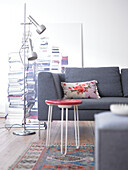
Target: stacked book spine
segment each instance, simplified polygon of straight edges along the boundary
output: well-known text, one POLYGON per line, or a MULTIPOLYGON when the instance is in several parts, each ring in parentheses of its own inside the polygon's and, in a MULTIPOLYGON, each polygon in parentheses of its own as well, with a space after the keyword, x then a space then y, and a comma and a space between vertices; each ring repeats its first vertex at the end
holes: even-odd
POLYGON ((27 93, 26 97, 28 105, 29 107, 30 104, 34 104, 35 102, 36 94, 36 90, 35 75, 35 70, 36 72, 35 68, 35 64, 33 63, 29 63, 28 68, 26 80, 26 85, 27 83, 26 87, 27 85, 26 89, 27 87, 27 93))
POLYGON ((20 122, 22 122, 23 116, 23 105, 24 107, 23 94, 24 90, 23 83, 23 65, 20 60, 19 55, 17 52, 13 52, 9 54, 9 60, 8 58, 9 64, 8 81, 8 113, 8 120, 9 118, 11 119, 12 117, 12 121, 14 119, 20 119, 20 122))
POLYGON ((60 51, 58 46, 52 46, 51 60, 51 70, 50 68, 51 72, 60 72, 61 74, 61 56, 60 51))

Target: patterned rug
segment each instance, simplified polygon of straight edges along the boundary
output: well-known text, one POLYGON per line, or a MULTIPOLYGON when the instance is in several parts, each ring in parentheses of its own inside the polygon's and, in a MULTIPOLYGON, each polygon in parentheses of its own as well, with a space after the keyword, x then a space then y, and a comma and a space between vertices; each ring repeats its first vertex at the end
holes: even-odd
POLYGON ((77 169, 88 170, 94 170, 94 144, 87 144, 81 145, 79 149, 75 149, 77 148, 73 145, 68 145, 68 151, 66 156, 60 154, 60 146, 58 145, 53 145, 46 149, 45 145, 42 143, 32 143, 27 150, 14 164, 9 170, 32 170, 52 170, 56 169, 67 170, 73 170, 77 169))

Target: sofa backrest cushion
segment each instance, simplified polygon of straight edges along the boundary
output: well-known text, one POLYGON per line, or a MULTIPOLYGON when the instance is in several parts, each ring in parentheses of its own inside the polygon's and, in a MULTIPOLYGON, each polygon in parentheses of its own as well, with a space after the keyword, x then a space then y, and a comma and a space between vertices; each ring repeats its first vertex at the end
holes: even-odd
POLYGON ((121 69, 121 78, 123 91, 123 95, 126 97, 128 97, 128 69, 121 69))
POLYGON ((98 82, 97 87, 98 85, 98 90, 101 97, 105 96, 107 97, 112 96, 114 97, 119 96, 123 96, 122 91, 121 82, 120 78, 119 67, 94 67, 90 68, 90 67, 85 68, 81 68, 69 67, 71 68, 66 68, 65 73, 65 81, 68 82, 79 82, 86 81, 97 80, 98 82))

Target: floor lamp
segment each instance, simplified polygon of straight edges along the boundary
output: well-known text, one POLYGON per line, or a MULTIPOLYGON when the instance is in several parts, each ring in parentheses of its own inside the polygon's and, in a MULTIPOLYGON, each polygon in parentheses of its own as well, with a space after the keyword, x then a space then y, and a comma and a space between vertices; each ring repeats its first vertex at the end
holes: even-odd
MULTIPOLYGON (((35 131, 27 130, 26 129, 26 89, 25 91, 26 87, 26 61, 25 63, 26 59, 26 52, 25 48, 26 40, 27 39, 26 36, 26 26, 27 24, 31 24, 32 23, 36 28, 37 33, 40 34, 44 32, 46 28, 44 25, 40 25, 29 15, 28 19, 29 19, 31 23, 26 23, 26 4, 24 4, 24 24, 23 22, 24 28, 24 45, 23 43, 24 49, 23 47, 24 51, 24 63, 23 61, 24 67, 24 125, 23 130, 19 131, 17 131, 13 132, 13 134, 22 136, 35 134, 36 133, 35 131)), ((29 37, 28 40, 30 53, 30 57, 29 55, 28 60, 33 60, 37 59, 37 55, 36 52, 33 52, 32 41, 29 37)))

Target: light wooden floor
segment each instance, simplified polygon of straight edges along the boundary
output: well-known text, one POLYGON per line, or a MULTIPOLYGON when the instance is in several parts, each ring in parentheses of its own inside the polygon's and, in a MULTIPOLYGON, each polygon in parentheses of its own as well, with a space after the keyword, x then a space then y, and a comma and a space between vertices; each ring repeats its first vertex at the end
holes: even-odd
MULTIPOLYGON (((45 143, 46 135, 46 130, 41 130, 41 139, 39 140, 38 134, 38 130, 36 130, 36 134, 35 135, 21 136, 17 136, 12 134, 13 131, 19 130, 20 129, 12 128, 9 132, 8 130, 4 128, 5 124, 5 120, 4 119, 0 119, 0 170, 7 170, 24 151, 30 144, 30 143, 38 141, 44 141, 45 143)), ((92 121, 80 121, 80 143, 94 143, 94 122, 92 121)), ((51 135, 51 143, 60 143, 60 121, 54 121, 52 122, 51 135)), ((74 143, 74 124, 71 120, 68 124, 68 143, 74 143)))

